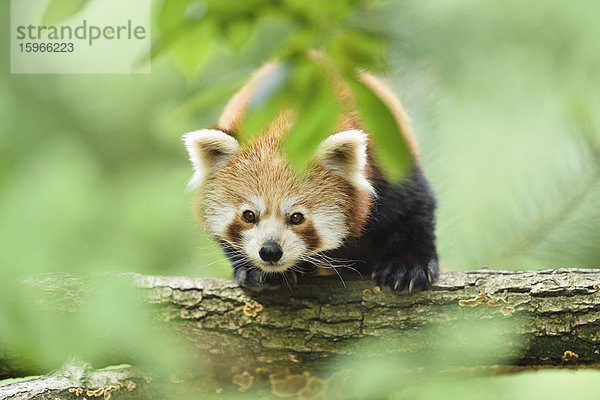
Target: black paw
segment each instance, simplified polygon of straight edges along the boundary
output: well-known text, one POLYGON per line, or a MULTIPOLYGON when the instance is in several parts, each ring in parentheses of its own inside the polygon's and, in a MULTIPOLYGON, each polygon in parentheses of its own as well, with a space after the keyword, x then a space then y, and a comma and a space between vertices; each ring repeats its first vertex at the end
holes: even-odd
POLYGON ((270 290, 275 290, 285 285, 287 280, 288 285, 296 280, 296 275, 292 272, 288 272, 286 277, 278 273, 272 273, 268 274, 256 268, 251 269, 241 268, 234 269, 234 279, 236 283, 242 287, 255 291, 270 290))
POLYGON ((428 289, 431 285, 439 276, 439 267, 437 259, 431 259, 421 262, 413 262, 417 260, 408 260, 404 258, 396 258, 381 263, 377 265, 372 275, 372 279, 376 281, 379 286, 383 287, 387 287, 397 292, 404 292, 411 293, 428 289))

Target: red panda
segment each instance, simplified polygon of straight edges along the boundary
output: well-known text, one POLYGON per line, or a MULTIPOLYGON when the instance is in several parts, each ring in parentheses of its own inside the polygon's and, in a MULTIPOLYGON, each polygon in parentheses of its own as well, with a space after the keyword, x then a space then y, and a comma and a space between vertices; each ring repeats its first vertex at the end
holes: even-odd
POLYGON ((436 201, 432 190, 420 167, 418 148, 407 116, 396 96, 378 79, 365 72, 359 72, 358 77, 391 111, 403 135, 411 154, 411 169, 401 183, 392 183, 384 177, 370 155, 368 134, 353 103, 350 90, 339 81, 334 84, 338 97, 346 106, 339 119, 338 130, 319 145, 310 168, 303 174, 299 174, 290 167, 281 150, 282 139, 294 123, 295 114, 287 109, 279 113, 260 136, 243 145, 235 139, 242 129, 242 120, 248 106, 261 85, 279 66, 270 62, 257 71, 250 80, 228 103, 215 128, 196 131, 186 134, 184 140, 193 168, 193 175, 187 187, 198 191, 195 209, 208 234, 220 243, 234 270, 234 279, 241 286, 253 289, 260 289, 280 286, 283 282, 317 274, 325 269, 344 265, 370 275, 380 285, 399 292, 412 292, 429 288, 439 273, 434 231, 436 201))

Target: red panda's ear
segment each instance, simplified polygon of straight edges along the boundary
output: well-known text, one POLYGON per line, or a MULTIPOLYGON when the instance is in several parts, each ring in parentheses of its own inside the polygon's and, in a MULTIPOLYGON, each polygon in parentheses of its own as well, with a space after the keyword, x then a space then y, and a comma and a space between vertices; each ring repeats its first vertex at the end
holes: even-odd
POLYGON ((192 190, 198 188, 202 183, 208 174, 224 165, 230 157, 238 153, 240 147, 237 141, 231 136, 219 130, 211 129, 202 130, 191 132, 183 136, 183 140, 187 149, 194 171, 193 175, 187 186, 188 190, 192 190))
POLYGON ((332 135, 322 142, 317 151, 317 161, 321 166, 346 179, 356 187, 372 195, 375 195, 375 190, 365 175, 365 169, 367 162, 367 135, 359 130, 349 130, 332 135))

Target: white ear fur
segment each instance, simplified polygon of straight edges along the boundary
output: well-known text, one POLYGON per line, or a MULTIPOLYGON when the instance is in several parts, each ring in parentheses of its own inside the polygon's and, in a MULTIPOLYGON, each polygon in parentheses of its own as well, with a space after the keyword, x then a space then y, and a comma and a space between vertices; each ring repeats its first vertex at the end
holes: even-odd
POLYGON ((368 138, 366 134, 359 130, 350 130, 337 133, 329 137, 321 143, 317 151, 317 160, 320 165, 338 175, 346 179, 358 188, 374 196, 376 195, 375 190, 369 181, 366 179, 364 170, 367 162, 367 144, 368 138))
POLYGON ((193 175, 187 185, 187 190, 193 190, 199 187, 210 172, 224 165, 230 157, 234 155, 238 152, 240 147, 237 141, 231 136, 219 130, 211 129, 205 129, 188 133, 182 137, 189 155, 194 171, 193 175))

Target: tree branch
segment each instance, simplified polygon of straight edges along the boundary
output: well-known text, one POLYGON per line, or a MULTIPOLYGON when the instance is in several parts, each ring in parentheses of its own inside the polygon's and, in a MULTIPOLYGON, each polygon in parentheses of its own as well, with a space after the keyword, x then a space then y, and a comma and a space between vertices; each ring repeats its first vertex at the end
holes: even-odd
POLYGON ((93 371, 90 365, 76 361, 70 361, 61 369, 45 376, 36 378, 23 380, 0 386, 0 399, 21 400, 46 399, 58 400, 80 398, 100 398, 108 400, 112 397, 120 399, 145 399, 150 398, 148 388, 149 378, 139 371, 133 368, 127 367, 93 371))
MULTIPOLYGON (((429 291, 406 295, 379 292, 372 281, 349 281, 345 286, 332 279, 319 279, 313 283, 275 292, 250 293, 239 288, 232 282, 224 280, 130 275, 138 285, 147 289, 149 302, 162 305, 161 319, 177 326, 178 330, 199 348, 220 356, 210 358, 217 364, 225 349, 232 354, 244 354, 243 364, 249 361, 253 367, 275 363, 282 366, 311 363, 333 355, 351 355, 357 352, 347 346, 365 338, 382 339, 430 329, 439 331, 453 322, 463 320, 518 320, 518 331, 514 331, 514 324, 505 324, 507 336, 516 336, 523 345, 516 349, 511 361, 517 364, 560 365, 568 361, 582 364, 600 362, 600 285, 600 270, 582 269, 566 269, 535 271, 502 271, 480 270, 445 274, 429 291)), ((414 352, 419 347, 436 348, 436 337, 422 337, 425 342, 412 344, 411 348, 395 349, 397 353, 414 352)))
MULTIPOLYGON (((345 287, 338 279, 316 278, 291 290, 287 288, 271 292, 247 292, 228 280, 126 274, 122 275, 142 289, 145 301, 153 305, 158 322, 172 327, 201 354, 217 374, 230 381, 243 380, 242 373, 268 376, 283 370, 291 372, 325 370, 332 366, 331 361, 352 357, 379 357, 383 355, 420 355, 438 351, 453 324, 461 322, 476 325, 478 321, 498 321, 494 333, 507 340, 510 345, 499 354, 486 354, 488 365, 498 364, 552 366, 600 364, 600 270, 582 269, 567 269, 536 271, 496 271, 482 270, 444 274, 431 290, 408 295, 398 295, 381 291, 370 281, 347 281, 345 287)), ((484 350, 473 347, 463 359, 466 365, 482 365, 477 353, 484 350)), ((43 377, 42 385, 55 385, 55 381, 43 377)), ((4 390, 12 385, 0 386, 0 400, 4 390)))

